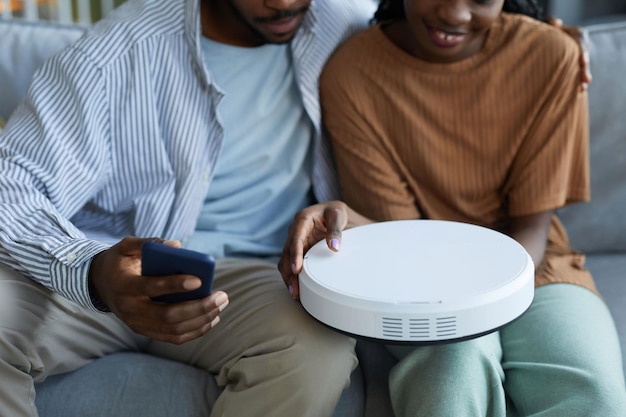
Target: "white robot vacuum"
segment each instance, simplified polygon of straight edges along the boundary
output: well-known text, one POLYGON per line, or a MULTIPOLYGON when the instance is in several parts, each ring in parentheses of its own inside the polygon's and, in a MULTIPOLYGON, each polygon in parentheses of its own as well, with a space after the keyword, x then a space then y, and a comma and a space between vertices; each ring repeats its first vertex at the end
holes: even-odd
POLYGON ((518 242, 506 235, 488 228, 458 222, 429 220, 408 220, 376 223, 343 231, 340 252, 332 252, 323 240, 314 246, 305 254, 303 269, 299 277, 300 299, 303 306, 313 317, 336 330, 356 336, 390 342, 419 344, 423 343, 456 341, 480 336, 496 330, 516 319, 528 309, 534 297, 534 267, 531 257, 518 242))

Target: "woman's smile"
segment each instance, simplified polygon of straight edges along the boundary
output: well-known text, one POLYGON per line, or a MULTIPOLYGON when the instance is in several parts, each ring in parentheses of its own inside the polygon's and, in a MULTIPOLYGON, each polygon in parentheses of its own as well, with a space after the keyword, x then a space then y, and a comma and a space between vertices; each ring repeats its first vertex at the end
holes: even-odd
POLYGON ((440 47, 448 48, 455 47, 462 43, 466 39, 467 35, 466 33, 455 32, 443 30, 430 25, 428 23, 424 22, 427 32, 434 44, 440 47))

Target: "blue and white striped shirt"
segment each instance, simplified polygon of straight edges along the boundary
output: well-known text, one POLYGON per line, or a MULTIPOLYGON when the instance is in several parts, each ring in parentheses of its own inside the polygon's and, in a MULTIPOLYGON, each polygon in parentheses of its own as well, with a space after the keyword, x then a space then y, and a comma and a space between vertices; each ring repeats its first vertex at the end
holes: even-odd
MULTIPOLYGON (((0 260, 73 301, 95 310, 88 291, 88 271, 92 257, 110 245, 89 236, 107 235, 116 240, 126 235, 157 236, 169 239, 183 239, 192 233, 211 180, 222 143, 223 131, 215 112, 221 96, 212 83, 211 73, 204 65, 201 54, 198 0, 130 0, 96 25, 73 45, 51 59, 36 73, 25 100, 15 112, 0 135, 0 260)), ((313 0, 311 8, 291 45, 294 67, 306 111, 315 126, 313 184, 316 196, 320 201, 338 197, 330 153, 322 136, 318 95, 318 77, 324 63, 339 43, 366 24, 373 11, 373 2, 361 0, 313 0)))

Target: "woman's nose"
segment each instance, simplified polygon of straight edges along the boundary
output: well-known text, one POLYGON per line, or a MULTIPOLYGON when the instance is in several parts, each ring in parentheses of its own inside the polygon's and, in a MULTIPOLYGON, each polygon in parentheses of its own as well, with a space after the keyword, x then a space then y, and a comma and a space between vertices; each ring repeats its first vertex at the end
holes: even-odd
POLYGON ((472 17, 472 11, 466 0, 450 0, 441 2, 437 9, 437 14, 441 20, 451 27, 461 26, 468 23, 472 17))

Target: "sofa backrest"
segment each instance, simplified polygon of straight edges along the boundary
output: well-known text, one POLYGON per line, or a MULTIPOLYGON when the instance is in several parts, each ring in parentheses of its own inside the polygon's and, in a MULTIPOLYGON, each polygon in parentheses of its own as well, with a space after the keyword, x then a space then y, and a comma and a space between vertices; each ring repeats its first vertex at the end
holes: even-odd
POLYGON ((601 252, 626 252, 626 21, 588 26, 590 42, 590 60, 593 79, 589 87, 590 137, 591 202, 572 205, 558 212, 566 227, 573 247, 586 253, 601 252))
POLYGON ((84 28, 72 25, 65 25, 41 21, 31 22, 18 19, 0 19, 0 117, 6 120, 17 106, 25 94, 35 71, 48 58, 78 38, 84 32, 84 28))

